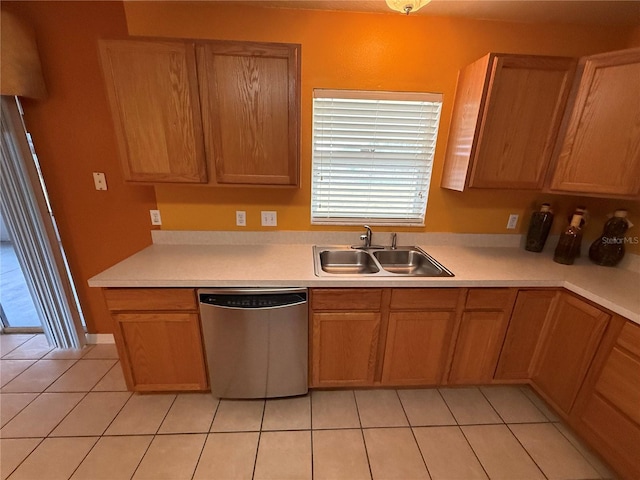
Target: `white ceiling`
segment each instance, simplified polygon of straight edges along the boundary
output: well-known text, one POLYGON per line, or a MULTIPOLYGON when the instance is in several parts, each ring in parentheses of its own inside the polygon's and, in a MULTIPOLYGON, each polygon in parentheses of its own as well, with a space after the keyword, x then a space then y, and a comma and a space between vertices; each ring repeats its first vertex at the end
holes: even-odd
MULTIPOLYGON (((606 25, 633 25, 640 26, 640 0, 610 0, 606 1, 596 0, 432 0, 428 5, 410 15, 457 16, 480 19, 515 22, 538 23, 564 23, 606 25)), ((230 4, 244 4, 274 8, 284 8, 351 11, 381 13, 391 13, 384 0, 257 0, 251 1, 233 0, 219 2, 230 4)))

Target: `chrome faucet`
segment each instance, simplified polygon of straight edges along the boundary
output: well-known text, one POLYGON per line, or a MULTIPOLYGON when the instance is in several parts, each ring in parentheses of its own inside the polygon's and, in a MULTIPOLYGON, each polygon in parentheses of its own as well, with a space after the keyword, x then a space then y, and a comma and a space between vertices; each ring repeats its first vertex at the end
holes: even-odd
POLYGON ((366 232, 361 235, 360 236, 360 240, 364 241, 364 248, 369 248, 371 247, 372 235, 372 231, 369 225, 363 225, 366 230, 366 232))
POLYGON ((396 250, 397 248, 397 233, 392 233, 391 236, 391 248, 392 250, 396 250))

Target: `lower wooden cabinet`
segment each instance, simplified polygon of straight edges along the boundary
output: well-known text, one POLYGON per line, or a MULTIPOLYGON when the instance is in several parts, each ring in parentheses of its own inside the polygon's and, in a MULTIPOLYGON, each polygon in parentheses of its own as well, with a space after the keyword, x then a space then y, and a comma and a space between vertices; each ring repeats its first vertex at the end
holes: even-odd
POLYGON ((455 344, 455 349, 449 375, 449 384, 487 384, 492 382, 499 357, 517 290, 504 288, 469 289, 465 305, 465 311, 463 315, 455 344))
POLYGON ((640 441, 640 326, 615 316, 611 323, 611 333, 607 331, 607 336, 613 338, 612 343, 605 337, 602 347, 581 389, 570 418, 573 427, 606 459, 616 468, 623 478, 634 479, 640 478, 640 457, 637 452, 640 441))
POLYGON ((312 386, 359 386, 372 385, 374 381, 380 326, 380 312, 324 312, 312 314, 313 335, 312 340, 312 386))
POLYGON ((569 413, 597 350, 611 315, 568 293, 561 293, 556 306, 542 334, 540 348, 540 356, 537 361, 532 379, 534 386, 552 405, 565 414, 569 413))
POLYGON ((191 289, 106 289, 104 294, 114 322, 114 334, 126 382, 129 389, 136 391, 199 391, 209 389, 203 351, 201 332, 195 290, 191 289))
POLYGON ((532 376, 532 363, 541 332, 554 301, 558 294, 558 290, 519 290, 515 303, 494 378, 497 380, 526 382, 532 376))

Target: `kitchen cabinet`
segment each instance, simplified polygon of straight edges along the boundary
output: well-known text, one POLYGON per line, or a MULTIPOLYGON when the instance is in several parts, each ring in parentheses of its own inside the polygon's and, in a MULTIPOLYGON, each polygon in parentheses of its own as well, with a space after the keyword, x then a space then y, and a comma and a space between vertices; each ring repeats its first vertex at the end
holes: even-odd
POLYGON ((570 58, 501 54, 491 53, 460 70, 446 154, 441 187, 460 191, 471 188, 539 189, 543 186, 572 82, 576 61, 570 58))
POLYGON ((532 378, 533 386, 558 410, 567 415, 570 411, 610 319, 610 315, 596 307, 568 293, 562 292, 558 298, 556 306, 543 330, 540 340, 540 355, 536 362, 532 378))
POLYGON ((616 316, 612 319, 610 328, 607 332, 571 413, 571 420, 574 428, 591 443, 603 457, 616 467, 623 478, 634 479, 640 478, 640 459, 638 455, 638 446, 640 442, 640 326, 616 316))
POLYGON ((406 289, 392 289, 388 327, 382 373, 382 385, 441 385, 451 347, 452 335, 456 322, 458 306, 464 298, 467 289, 455 289, 437 288, 429 289, 410 288, 406 289))
POLYGON ((517 293, 517 289, 499 288, 475 288, 468 291, 465 307, 455 345, 455 349, 449 375, 449 384, 488 384, 492 382, 508 324, 510 315, 517 293))
POLYGON ((205 183, 207 179, 206 164, 195 61, 194 43, 161 41, 101 40, 99 44, 105 81, 125 180, 133 182, 162 182, 205 183))
POLYGON ((350 386, 364 386, 373 385, 377 363, 381 329, 381 310, 383 289, 313 289, 310 296, 311 310, 311 387, 350 386))
POLYGON ((637 197, 640 193, 640 48, 589 56, 584 59, 584 68, 570 114, 567 128, 552 177, 550 187, 552 191, 609 196, 637 197))
POLYGON ((299 186, 300 49, 300 45, 268 43, 213 41, 165 41, 101 40, 100 45, 103 71, 114 123, 125 180, 136 182, 159 183, 202 183, 210 185, 299 186))
POLYGON ((515 305, 509 323, 505 339, 499 359, 494 379, 515 382, 526 382, 532 376, 532 363, 540 335, 546 319, 549 314, 558 294, 557 290, 529 290, 521 289, 518 293, 515 305))
POLYGON ((240 42, 209 42, 197 45, 199 85, 202 102, 202 114, 207 155, 212 162, 216 184, 232 184, 298 186, 299 179, 300 49, 300 45, 240 42))
POLYGON ((146 392, 153 391, 198 391, 209 389, 204 358, 200 322, 197 306, 195 289, 155 289, 139 288, 119 289, 104 289, 105 299, 114 321, 114 335, 125 379, 129 390, 146 392))

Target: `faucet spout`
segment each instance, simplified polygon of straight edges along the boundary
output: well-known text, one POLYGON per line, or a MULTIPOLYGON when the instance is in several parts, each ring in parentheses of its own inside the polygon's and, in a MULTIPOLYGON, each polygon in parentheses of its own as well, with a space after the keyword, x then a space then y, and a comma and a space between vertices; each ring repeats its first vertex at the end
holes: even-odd
POLYGON ((392 250, 396 250, 397 248, 397 233, 392 233, 391 238, 391 248, 392 250))
POLYGON ((369 225, 363 225, 366 230, 366 232, 360 236, 360 239, 364 241, 364 247, 368 249, 371 245, 372 239, 372 231, 369 225))

